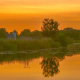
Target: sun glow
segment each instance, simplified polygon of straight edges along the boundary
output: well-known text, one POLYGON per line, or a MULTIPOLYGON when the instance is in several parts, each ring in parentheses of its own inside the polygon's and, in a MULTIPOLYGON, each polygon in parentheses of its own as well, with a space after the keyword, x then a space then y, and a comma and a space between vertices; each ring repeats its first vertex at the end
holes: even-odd
POLYGON ((55 13, 62 12, 60 13, 65 12, 80 11, 80 3, 79 5, 80 1, 80 0, 75 0, 77 1, 71 0, 72 1, 69 0, 65 1, 67 0, 62 1, 64 0, 53 0, 55 1, 51 0, 39 0, 41 1, 33 0, 28 0, 30 1, 26 0, 0 0, 0 13, 55 13))
POLYGON ((42 20, 45 18, 51 18, 59 22, 60 24, 59 29, 62 29, 66 27, 71 27, 75 28, 80 29, 80 0, 63 0, 65 1, 61 0, 0 0, 0 25, 1 27, 5 27, 8 31, 12 31, 14 28, 18 30, 18 32, 20 32, 24 29, 27 28, 31 30, 36 30, 36 29, 40 30, 42 24, 42 20))

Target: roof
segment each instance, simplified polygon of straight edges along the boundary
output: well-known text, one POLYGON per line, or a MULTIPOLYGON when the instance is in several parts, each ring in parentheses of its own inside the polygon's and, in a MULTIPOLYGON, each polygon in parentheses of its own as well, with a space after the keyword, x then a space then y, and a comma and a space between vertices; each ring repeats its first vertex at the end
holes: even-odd
POLYGON ((13 34, 7 34, 7 38, 15 38, 13 34))

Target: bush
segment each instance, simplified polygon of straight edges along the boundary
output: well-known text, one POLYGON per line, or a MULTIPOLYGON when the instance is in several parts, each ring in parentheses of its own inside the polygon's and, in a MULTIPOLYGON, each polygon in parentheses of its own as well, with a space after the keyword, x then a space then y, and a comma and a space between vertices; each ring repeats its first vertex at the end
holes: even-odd
POLYGON ((0 39, 0 43, 1 47, 0 45, 0 51, 20 51, 31 50, 44 49, 49 48, 53 48, 60 47, 60 44, 59 43, 54 41, 50 38, 43 38, 41 39, 32 39, 28 40, 30 39, 26 40, 8 40, 0 39))
POLYGON ((56 41, 60 43, 62 45, 60 46, 67 47, 68 43, 67 37, 63 34, 64 33, 59 32, 55 40, 56 41))

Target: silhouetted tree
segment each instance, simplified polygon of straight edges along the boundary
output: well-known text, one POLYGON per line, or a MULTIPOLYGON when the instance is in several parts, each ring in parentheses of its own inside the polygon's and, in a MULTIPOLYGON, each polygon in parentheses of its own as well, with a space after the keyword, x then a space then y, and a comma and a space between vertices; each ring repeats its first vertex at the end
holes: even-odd
POLYGON ((18 37, 18 32, 15 30, 9 33, 12 34, 14 33, 12 32, 15 32, 18 37))
POLYGON ((75 30, 73 28, 69 27, 65 28, 62 30, 68 31, 75 30))
POLYGON ((43 23, 42 21, 43 25, 41 28, 43 36, 48 37, 55 38, 55 36, 59 30, 58 29, 59 23, 58 22, 53 20, 54 19, 44 19, 43 23))
POLYGON ((6 35, 7 33, 5 28, 0 28, 0 38, 6 38, 8 36, 6 35))
POLYGON ((16 35, 18 35, 18 32, 16 30, 12 31, 16 33, 16 35))
POLYGON ((60 31, 63 32, 67 37, 68 35, 71 39, 76 40, 80 40, 80 30, 74 29, 70 27, 66 27, 68 28, 64 28, 64 29, 60 31))
POLYGON ((42 37, 41 31, 35 30, 36 31, 32 31, 30 36, 33 37, 37 37, 38 38, 42 37))
POLYGON ((30 32, 30 30, 28 29, 24 29, 20 34, 20 36, 26 36, 24 37, 29 36, 30 32))
POLYGON ((10 34, 14 34, 12 33, 15 32, 17 37, 18 37, 18 33, 15 29, 14 31, 10 32, 10 34))

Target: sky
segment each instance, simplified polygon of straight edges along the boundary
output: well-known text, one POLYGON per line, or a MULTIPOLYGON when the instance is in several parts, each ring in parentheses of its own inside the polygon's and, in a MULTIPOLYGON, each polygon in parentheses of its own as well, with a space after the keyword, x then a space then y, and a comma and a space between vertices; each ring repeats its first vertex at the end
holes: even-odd
POLYGON ((80 29, 80 0, 0 0, 0 28, 6 28, 7 31, 10 32, 14 30, 14 29, 18 31, 19 33, 25 29, 30 29, 31 31, 36 30, 41 30, 42 22, 45 18, 53 19, 54 21, 58 21, 60 23, 59 28, 60 29, 66 28, 67 27, 71 27, 76 29, 80 29))

